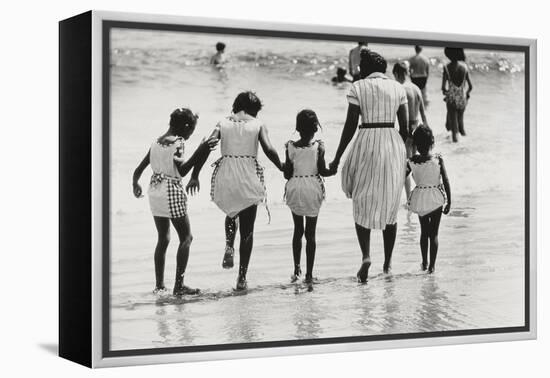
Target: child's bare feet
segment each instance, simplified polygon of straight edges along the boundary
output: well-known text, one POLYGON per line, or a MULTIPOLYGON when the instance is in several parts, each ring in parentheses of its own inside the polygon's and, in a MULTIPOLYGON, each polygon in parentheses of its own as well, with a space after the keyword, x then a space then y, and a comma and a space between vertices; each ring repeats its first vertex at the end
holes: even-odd
POLYGON ((302 273, 300 266, 301 265, 296 265, 293 273, 290 278, 291 279, 291 283, 293 283, 299 280, 302 273))
POLYGON ((371 265, 371 261, 370 258, 367 258, 363 259, 362 264, 357 274, 358 282, 363 283, 367 282, 368 275, 368 271, 371 265))
POLYGON ((187 286, 183 285, 178 287, 174 287, 173 294, 175 296, 191 295, 195 295, 200 293, 200 290, 196 288, 191 288, 187 286))
POLYGON ((239 275, 237 280, 236 289, 238 291, 247 290, 248 286, 247 285, 247 281, 245 276, 243 275, 239 275))
POLYGON ((226 269, 230 269, 233 268, 234 264, 234 248, 229 246, 226 246, 225 251, 223 258, 222 264, 222 268, 226 269))
POLYGON ((158 286, 153 290, 153 294, 161 295, 166 293, 167 291, 166 287, 162 286, 158 286))

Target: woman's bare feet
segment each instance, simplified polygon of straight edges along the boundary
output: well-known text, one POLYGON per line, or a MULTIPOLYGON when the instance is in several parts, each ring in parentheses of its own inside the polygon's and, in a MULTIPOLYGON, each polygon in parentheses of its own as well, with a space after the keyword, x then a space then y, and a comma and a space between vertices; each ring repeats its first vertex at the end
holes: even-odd
POLYGON ((361 283, 366 283, 368 278, 368 271, 371 265, 371 261, 370 258, 364 258, 362 262, 361 266, 357 274, 358 281, 361 283))

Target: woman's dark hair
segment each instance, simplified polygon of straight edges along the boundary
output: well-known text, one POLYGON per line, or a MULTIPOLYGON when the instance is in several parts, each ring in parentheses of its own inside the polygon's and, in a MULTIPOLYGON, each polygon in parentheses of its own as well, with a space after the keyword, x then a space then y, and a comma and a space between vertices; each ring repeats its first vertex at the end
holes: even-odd
POLYGON ((185 129, 190 128, 188 127, 194 128, 196 124, 199 117, 195 114, 189 109, 185 108, 178 108, 172 112, 170 116, 170 120, 169 124, 171 129, 178 135, 182 135, 185 129))
POLYGON ((235 99, 232 108, 232 112, 235 113, 242 111, 256 118, 258 112, 262 109, 262 104, 260 100, 255 93, 250 91, 246 91, 239 94, 235 99))
POLYGON ((387 63, 385 59, 379 54, 373 51, 367 49, 363 49, 360 54, 361 59, 360 64, 360 73, 362 78, 364 78, 371 74, 375 72, 385 73, 387 68, 387 63))
POLYGON ((427 153, 431 148, 434 144, 434 137, 431 128, 426 125, 419 125, 415 130, 412 137, 414 146, 416 146, 417 150, 421 153, 427 153))
POLYGON ((399 61, 394 64, 393 69, 392 71, 394 75, 398 76, 403 77, 408 73, 408 68, 407 64, 403 61, 399 61))
POLYGON ((466 59, 465 55, 464 50, 463 48, 449 47, 444 48, 444 53, 447 58, 452 61, 465 61, 466 59))
POLYGON ((216 43, 216 49, 218 52, 223 51, 224 51, 225 47, 226 47, 225 43, 221 42, 217 42, 219 43, 216 43))
POLYGON ((296 120, 296 130, 300 133, 304 133, 313 135, 317 132, 320 125, 319 121, 316 114, 313 110, 305 109, 300 111, 297 115, 296 120))

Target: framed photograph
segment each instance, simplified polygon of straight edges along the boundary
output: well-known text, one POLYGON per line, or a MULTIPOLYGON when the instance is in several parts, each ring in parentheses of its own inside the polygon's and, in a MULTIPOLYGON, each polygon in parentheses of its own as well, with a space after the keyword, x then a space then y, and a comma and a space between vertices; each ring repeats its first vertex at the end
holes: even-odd
POLYGON ((98 367, 528 339, 536 338, 536 41, 526 39, 369 29, 91 11, 60 22, 60 350, 61 356, 87 366, 98 367))

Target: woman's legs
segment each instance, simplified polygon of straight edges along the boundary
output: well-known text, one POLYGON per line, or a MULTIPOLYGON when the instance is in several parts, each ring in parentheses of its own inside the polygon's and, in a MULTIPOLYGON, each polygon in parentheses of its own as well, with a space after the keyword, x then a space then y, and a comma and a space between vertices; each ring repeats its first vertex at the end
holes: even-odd
POLYGON ((356 223, 355 226, 358 240, 362 254, 362 264, 360 269, 357 274, 357 276, 360 282, 366 282, 368 275, 368 271, 370 267, 371 263, 370 256, 370 234, 371 230, 363 227, 356 223))
POLYGON ((234 265, 233 256, 234 258, 234 244, 238 227, 238 216, 232 218, 227 216, 226 215, 225 222, 225 229, 226 245, 222 265, 223 269, 231 269, 234 265))
POLYGON ((422 269, 423 271, 427 270, 428 262, 428 251, 430 232, 430 219, 429 214, 424 216, 419 216, 420 227, 421 227, 420 245, 422 260, 422 269))
POLYGON ((393 250, 395 244, 397 229, 397 223, 389 225, 386 225, 386 227, 383 231, 384 252, 385 258, 383 269, 384 273, 389 273, 391 266, 391 261, 393 250))
POLYGON ((463 121, 465 109, 459 109, 461 110, 457 110, 457 118, 458 130, 462 136, 466 136, 466 134, 464 128, 464 119, 463 121))
POLYGON ((457 142, 458 125, 457 110, 451 105, 447 102, 447 121, 449 125, 450 130, 452 133, 452 138, 453 142, 457 142))
POLYGON ((183 217, 170 219, 177 232, 179 240, 179 244, 176 259, 177 264, 176 267, 176 275, 174 287, 174 295, 190 294, 198 292, 198 290, 192 290, 184 286, 184 277, 189 257, 189 252, 193 237, 192 235, 188 216, 187 215, 183 217))
POLYGON ((154 221, 157 231, 158 236, 157 243, 155 249, 154 255, 154 259, 156 282, 156 286, 155 290, 160 290, 165 288, 164 279, 164 275, 165 259, 166 251, 170 241, 170 223, 168 218, 155 216, 154 221))
POLYGON ((306 217, 305 237, 306 239, 306 256, 307 260, 306 281, 312 279, 312 273, 314 264, 316 248, 316 231, 317 217, 306 217))
POLYGON ((302 238, 304 234, 304 221, 303 216, 299 216, 293 213, 292 214, 294 225, 294 230, 292 244, 293 253, 294 269, 294 273, 292 277, 291 277, 293 281, 297 280, 301 272, 300 266, 302 245, 302 238))
POLYGON ((257 209, 257 205, 253 205, 248 208, 243 210, 239 213, 240 231, 240 244, 239 253, 240 257, 239 266, 239 274, 237 286, 237 289, 246 289, 246 276, 249 263, 253 246, 253 235, 257 209))

